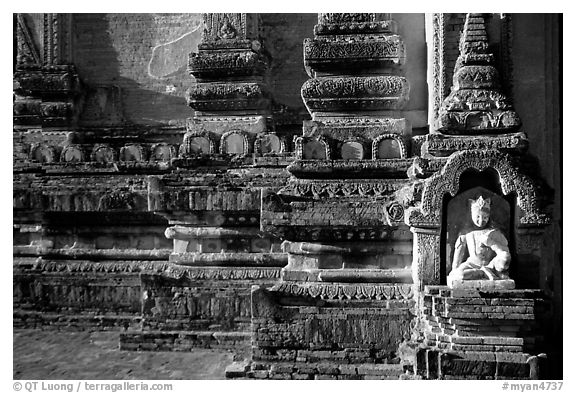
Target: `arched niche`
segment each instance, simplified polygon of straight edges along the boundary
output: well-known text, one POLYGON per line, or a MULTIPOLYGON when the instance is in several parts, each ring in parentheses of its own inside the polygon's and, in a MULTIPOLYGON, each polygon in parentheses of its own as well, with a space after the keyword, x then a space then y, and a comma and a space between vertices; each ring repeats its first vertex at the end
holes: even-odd
POLYGON ((91 160, 95 162, 104 163, 108 163, 116 161, 116 153, 113 148, 107 145, 98 145, 94 147, 91 156, 91 160))
POLYGON ((513 164, 509 155, 496 150, 466 150, 454 154, 447 160, 442 169, 424 181, 422 194, 418 206, 408 209, 405 220, 414 235, 414 249, 412 265, 413 279, 420 291, 427 285, 438 285, 446 281, 446 265, 449 253, 446 249, 447 225, 446 211, 448 202, 462 193, 481 187, 503 198, 509 205, 509 246, 512 256, 510 274, 519 288, 531 288, 538 287, 538 267, 540 263, 537 250, 541 247, 543 227, 549 223, 550 217, 540 209, 540 200, 533 180, 520 172, 513 164))
POLYGON ((360 160, 365 158, 365 150, 363 145, 361 141, 357 140, 350 140, 344 142, 341 147, 341 155, 342 159, 360 160))
MULTIPOLYGON (((513 212, 511 208, 511 201, 496 193, 482 186, 477 186, 461 192, 454 197, 446 201, 444 209, 446 213, 443 228, 442 242, 445 246, 443 256, 444 263, 443 272, 445 277, 451 272, 453 257, 454 247, 457 237, 478 229, 472 221, 471 214, 471 204, 470 200, 476 200, 481 196, 485 199, 490 199, 490 220, 488 223, 488 227, 500 230, 504 235, 510 244, 513 239, 512 228, 513 212)), ((471 172, 463 175, 473 177, 475 173, 471 172)))
POLYGON ((37 162, 42 163, 51 163, 55 161, 55 154, 54 150, 51 146, 39 144, 32 147, 31 152, 31 159, 37 162))
POLYGON ((278 136, 274 134, 263 134, 257 137, 256 144, 256 149, 255 149, 258 153, 263 155, 270 154, 280 153, 282 150, 282 142, 278 136))
POLYGON ((192 137, 189 141, 188 152, 193 155, 202 154, 210 154, 211 151, 210 146, 210 142, 208 138, 203 136, 192 137))
POLYGON ((304 142, 302 148, 302 159, 316 159, 323 160, 327 159, 327 152, 326 143, 322 141, 316 140, 309 140, 304 142))
POLYGON ((183 142, 179 150, 181 156, 194 156, 211 154, 215 153, 215 143, 210 133, 206 131, 189 131, 184 135, 183 142))
POLYGON ((404 142, 399 135, 391 134, 386 134, 380 136, 373 141, 372 151, 374 159, 393 159, 406 158, 407 154, 407 149, 404 142))
POLYGON ((175 157, 176 153, 174 146, 166 143, 159 143, 154 145, 153 145, 151 149, 151 153, 149 161, 162 162, 168 162, 175 157))
POLYGON ((121 148, 120 153, 120 160, 126 162, 140 162, 144 160, 144 152, 141 146, 137 144, 131 144, 125 146, 121 148))
POLYGON ((243 133, 239 131, 231 131, 222 135, 220 145, 220 153, 222 154, 241 155, 245 155, 249 153, 249 146, 247 136, 243 133))
POLYGON ((69 145, 64 148, 60 156, 60 161, 69 163, 80 162, 84 162, 84 153, 82 149, 78 146, 74 145, 69 145))

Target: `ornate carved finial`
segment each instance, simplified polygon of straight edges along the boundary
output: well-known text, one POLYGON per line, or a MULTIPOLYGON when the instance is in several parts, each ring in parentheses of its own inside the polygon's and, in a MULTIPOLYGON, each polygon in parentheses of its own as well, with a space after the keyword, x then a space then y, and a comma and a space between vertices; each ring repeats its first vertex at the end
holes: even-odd
POLYGON ((483 14, 467 14, 465 23, 459 46, 460 53, 455 66, 452 91, 444 101, 439 111, 438 124, 438 131, 445 134, 462 134, 460 135, 507 133, 517 131, 521 125, 519 117, 512 107, 508 99, 500 90, 499 73, 493 65, 494 61, 493 55, 489 50, 484 18, 483 14))

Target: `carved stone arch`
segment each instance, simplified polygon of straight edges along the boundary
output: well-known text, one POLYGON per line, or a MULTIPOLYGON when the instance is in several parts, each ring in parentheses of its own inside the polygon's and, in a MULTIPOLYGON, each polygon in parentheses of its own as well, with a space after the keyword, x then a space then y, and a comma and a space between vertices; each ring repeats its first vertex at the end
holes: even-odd
POLYGON ((325 159, 331 159, 331 150, 330 146, 328 142, 324 136, 319 137, 313 137, 315 138, 307 137, 300 137, 296 138, 295 142, 295 146, 296 154, 297 159, 311 159, 306 157, 305 150, 307 143, 319 143, 323 145, 325 155, 325 159))
POLYGON ((345 150, 346 146, 350 146, 351 148, 355 145, 359 144, 362 150, 359 158, 354 159, 364 159, 368 158, 368 147, 369 145, 365 139, 360 137, 352 137, 354 138, 349 138, 343 141, 339 149, 341 159, 351 159, 349 158, 344 158, 349 154, 345 150))
POLYGON ((145 161, 146 157, 145 156, 145 152, 143 148, 140 144, 127 144, 120 149, 120 160, 124 162, 132 161, 136 162, 140 162, 145 161))
POLYGON ((151 147, 149 161, 152 162, 170 162, 172 158, 176 158, 177 153, 174 145, 162 142, 163 143, 157 143, 152 145, 151 147))
POLYGON ((259 155, 270 153, 279 154, 277 153, 282 153, 286 151, 286 143, 285 139, 281 138, 275 133, 265 133, 263 134, 259 134, 256 138, 254 145, 254 152, 259 155), (272 138, 277 138, 278 142, 278 150, 274 152, 266 152, 264 144, 267 142, 263 140, 267 137, 272 138))
POLYGON ((30 155, 31 160, 42 163, 50 163, 55 162, 56 154, 55 149, 51 146, 42 143, 38 143, 31 146, 30 155))
POLYGON ((386 140, 392 140, 397 141, 400 155, 399 159, 400 158, 407 158, 408 154, 408 150, 407 145, 404 139, 400 135, 394 134, 384 134, 375 138, 372 143, 372 159, 383 159, 381 156, 380 158, 378 152, 381 143, 386 140))
POLYGON ((527 225, 543 225, 548 223, 549 217, 542 213, 539 208, 539 200, 534 182, 526 176, 520 173, 512 164, 508 155, 495 150, 480 151, 476 150, 467 150, 453 154, 441 170, 425 181, 420 211, 412 211, 409 220, 415 226, 440 226, 444 195, 449 194, 453 197, 457 194, 460 188, 460 177, 467 169, 473 169, 481 172, 491 168, 498 173, 503 194, 507 195, 515 192, 517 205, 523 213, 520 217, 520 224, 527 225))
POLYGON ((94 146, 91 155, 91 161, 108 163, 117 161, 117 152, 110 146, 106 144, 98 144, 94 146))
POLYGON ((220 141, 220 154, 229 154, 246 155, 250 153, 250 145, 247 134, 245 132, 238 130, 233 130, 226 132, 221 136, 220 141), (227 140, 235 135, 240 136, 242 141, 242 153, 229 153, 230 144, 227 140))
POLYGON ((71 144, 64 147, 60 155, 60 161, 63 162, 73 163, 74 162, 85 162, 85 156, 83 148, 79 145, 71 144))
POLYGON ((202 154, 214 154, 216 151, 216 143, 215 139, 211 133, 205 130, 199 131, 189 131, 184 135, 183 142, 179 149, 179 156, 188 156, 202 154), (194 138, 203 138, 205 141, 206 139, 208 151, 203 151, 203 150, 199 153, 195 151, 194 144, 194 138))

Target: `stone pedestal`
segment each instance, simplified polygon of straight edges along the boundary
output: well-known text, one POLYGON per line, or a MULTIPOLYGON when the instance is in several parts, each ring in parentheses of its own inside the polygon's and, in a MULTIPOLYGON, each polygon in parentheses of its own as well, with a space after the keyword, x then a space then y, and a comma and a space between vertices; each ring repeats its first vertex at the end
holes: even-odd
POLYGON ((545 379, 544 330, 544 324, 548 311, 543 292, 538 290, 470 289, 452 289, 442 286, 427 286, 424 293, 423 324, 423 336, 416 357, 416 373, 426 379, 545 379))

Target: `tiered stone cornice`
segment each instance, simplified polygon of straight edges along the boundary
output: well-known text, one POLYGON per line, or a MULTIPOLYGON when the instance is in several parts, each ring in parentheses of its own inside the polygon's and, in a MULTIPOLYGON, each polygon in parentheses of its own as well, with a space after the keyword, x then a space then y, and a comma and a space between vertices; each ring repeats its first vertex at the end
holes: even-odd
POLYGON ((510 104, 507 98, 500 90, 499 74, 493 64, 494 60, 493 56, 489 51, 484 16, 480 14, 467 14, 466 21, 460 43, 460 54, 455 67, 452 92, 444 101, 440 110, 437 125, 439 132, 446 134, 466 135, 511 133, 517 131, 521 124, 519 117, 510 104))
POLYGON ((204 22, 207 27, 203 35, 203 41, 199 46, 199 53, 190 53, 189 62, 189 71, 197 80, 196 85, 191 88, 188 94, 188 104, 196 110, 206 113, 227 113, 232 114, 236 112, 249 113, 264 113, 270 109, 270 99, 264 79, 264 75, 268 67, 268 58, 258 40, 257 29, 257 16, 249 14, 205 14, 204 22))

